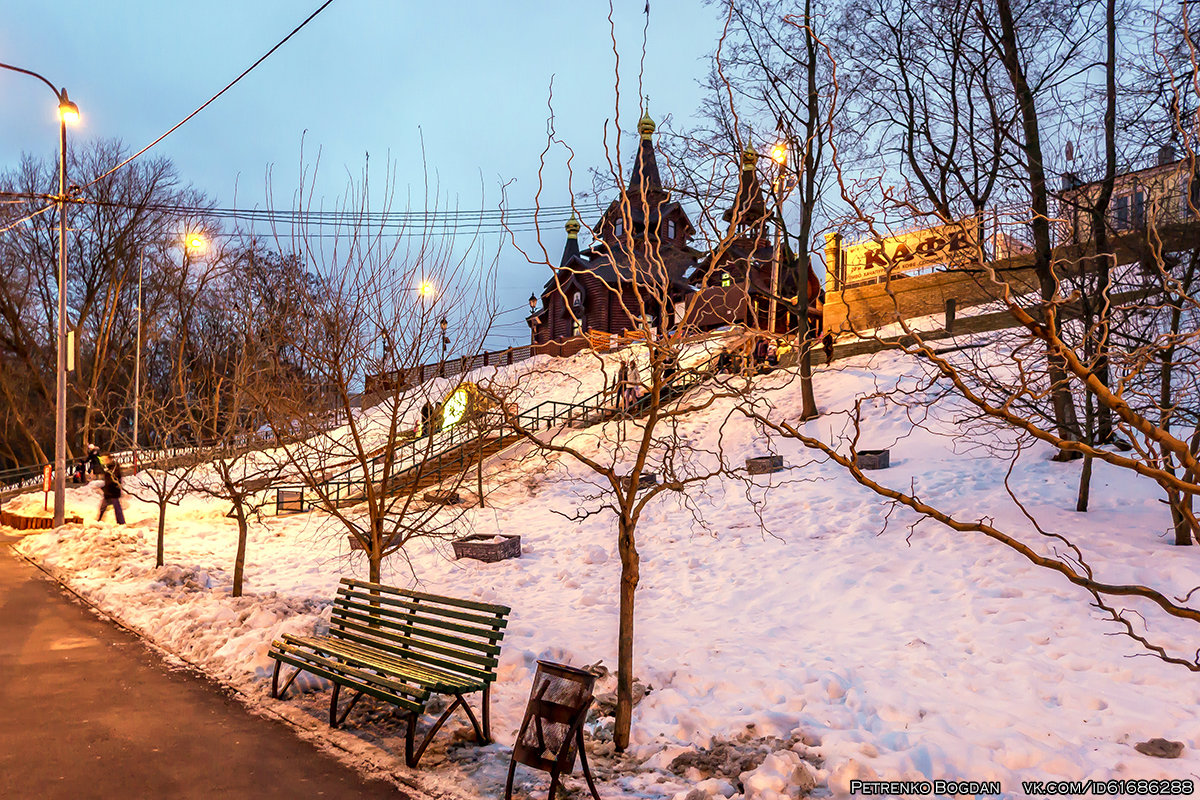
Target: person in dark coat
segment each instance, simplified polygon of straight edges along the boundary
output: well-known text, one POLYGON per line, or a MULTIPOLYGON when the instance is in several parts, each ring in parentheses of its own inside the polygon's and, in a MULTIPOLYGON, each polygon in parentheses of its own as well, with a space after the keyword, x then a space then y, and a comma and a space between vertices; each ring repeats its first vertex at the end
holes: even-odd
POLYGON ((717 370, 718 374, 725 374, 733 371, 732 367, 733 363, 733 357, 727 350, 723 350, 718 357, 717 366, 717 370))
POLYGON ((622 358, 617 374, 615 385, 616 406, 618 410, 624 410, 627 406, 627 393, 630 369, 628 363, 622 358))
POLYGON ((103 472, 102 502, 99 510, 98 521, 103 519, 105 512, 109 506, 113 507, 117 524, 124 525, 125 520, 120 500, 122 493, 121 481, 122 475, 120 464, 110 458, 103 472))
POLYGON ((678 371, 679 367, 678 357, 674 354, 670 354, 664 359, 662 371, 663 381, 668 382, 672 380, 678 371))
POLYGON ((822 338, 822 344, 826 357, 826 365, 830 364, 832 360, 833 354, 834 339, 831 331, 827 331, 822 338))
POLYGON ((89 472, 95 477, 100 477, 104 470, 101 460, 99 448, 93 444, 88 444, 88 454, 86 459, 89 472))
POLYGON ((759 338, 756 342, 753 349, 753 368, 756 370, 762 369, 766 363, 768 350, 768 345, 765 338, 759 338))
POLYGON ((420 410, 421 427, 420 436, 426 436, 431 435, 433 431, 431 424, 433 418, 434 410, 432 405, 427 399, 420 410))

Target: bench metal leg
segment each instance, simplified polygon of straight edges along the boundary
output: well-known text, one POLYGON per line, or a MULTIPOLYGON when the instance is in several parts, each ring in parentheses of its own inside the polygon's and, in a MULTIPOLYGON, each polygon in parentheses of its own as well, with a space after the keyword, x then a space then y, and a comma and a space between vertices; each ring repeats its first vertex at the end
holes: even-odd
POLYGON ((409 767, 415 767, 421 758, 433 738, 457 708, 461 707, 466 714, 474 730, 477 740, 481 745, 490 743, 490 731, 487 726, 490 722, 488 690, 484 689, 483 707, 485 723, 482 727, 463 695, 459 694, 454 695, 455 699, 439 717, 425 735, 414 754, 413 750, 417 723, 420 715, 414 714, 410 715, 406 737, 406 762, 409 767))
POLYGON ((407 727, 405 741, 405 762, 410 767, 415 767, 419 759, 419 756, 414 757, 414 751, 415 733, 419 715, 415 712, 410 712, 407 718, 407 727))
POLYGON ((482 744, 490 743, 492 740, 490 732, 490 683, 485 686, 482 695, 481 701, 482 723, 482 729, 483 737, 480 742, 482 744))
POLYGON ((340 685, 334 682, 332 692, 329 718, 331 728, 337 728, 341 725, 363 695, 363 692, 356 692, 354 696, 341 714, 338 714, 338 701, 340 690, 340 685))
POLYGON ((277 660, 273 671, 271 697, 275 699, 281 699, 298 675, 303 670, 297 667, 289 677, 281 689, 277 686, 283 662, 277 660))
POLYGON ((485 729, 481 728, 480 724, 465 699, 461 695, 457 695, 457 700, 461 705, 469 719, 475 732, 478 744, 487 744, 490 740, 485 733, 485 729))

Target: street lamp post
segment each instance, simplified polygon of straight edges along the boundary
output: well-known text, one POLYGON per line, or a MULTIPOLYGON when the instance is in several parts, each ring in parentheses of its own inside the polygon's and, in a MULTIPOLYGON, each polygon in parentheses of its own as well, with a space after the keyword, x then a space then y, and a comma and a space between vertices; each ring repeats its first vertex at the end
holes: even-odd
POLYGON ((531 331, 531 346, 536 345, 537 321, 534 315, 536 313, 537 303, 537 298, 532 292, 528 301, 531 311, 530 323, 531 331))
POLYGON ((445 375, 445 368, 447 348, 450 342, 448 335, 447 337, 448 323, 444 316, 439 323, 442 335, 442 354, 440 367, 439 371, 442 377, 445 375))
POLYGON ((66 203, 67 196, 66 167, 67 149, 66 124, 78 120, 79 110, 76 104, 69 99, 65 88, 60 89, 38 73, 0 62, 1 68, 35 77, 47 85, 54 94, 58 104, 60 122, 59 141, 60 149, 58 206, 59 210, 59 245, 56 402, 56 430, 54 476, 54 526, 61 526, 64 521, 66 458, 66 369, 67 365, 66 342, 66 203))
POLYGON ((768 318, 767 331, 776 334, 777 301, 779 290, 779 279, 780 263, 782 259, 781 248, 782 208, 785 172, 788 155, 788 142, 784 140, 777 143, 772 150, 772 158, 778 166, 778 172, 775 184, 776 221, 773 248, 768 318))

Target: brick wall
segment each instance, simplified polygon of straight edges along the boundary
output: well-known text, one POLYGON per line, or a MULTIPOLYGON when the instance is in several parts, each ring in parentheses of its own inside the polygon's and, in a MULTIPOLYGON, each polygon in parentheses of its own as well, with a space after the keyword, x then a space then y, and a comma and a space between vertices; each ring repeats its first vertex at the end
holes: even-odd
MULTIPOLYGON (((1001 296, 1002 288, 991 281, 988 273, 978 270, 962 270, 951 272, 935 272, 922 275, 894 279, 888 284, 874 284, 848 288, 843 291, 827 293, 824 309, 824 325, 835 333, 858 329, 876 328, 903 319, 944 313, 947 300, 953 299, 958 310, 980 305, 1001 296), (889 290, 896 296, 889 296, 889 290)), ((1015 267, 1001 272, 1016 296, 1037 290, 1037 280, 1031 267, 1015 267)))

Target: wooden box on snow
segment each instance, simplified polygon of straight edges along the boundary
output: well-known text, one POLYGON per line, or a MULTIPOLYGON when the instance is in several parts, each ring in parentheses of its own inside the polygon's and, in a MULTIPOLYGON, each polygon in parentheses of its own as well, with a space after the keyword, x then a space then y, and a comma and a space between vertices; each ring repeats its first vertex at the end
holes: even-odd
POLYGON ((861 469, 866 470, 871 470, 884 469, 889 467, 889 458, 890 452, 886 449, 878 450, 859 450, 855 457, 855 465, 861 469))
POLYGON ((746 463, 747 470, 751 475, 772 473, 783 469, 783 458, 779 455, 748 457, 746 463))
POLYGON ((521 554, 520 535, 503 535, 471 534, 452 542, 456 559, 471 558, 487 562, 493 562, 510 558, 519 558, 521 554))

